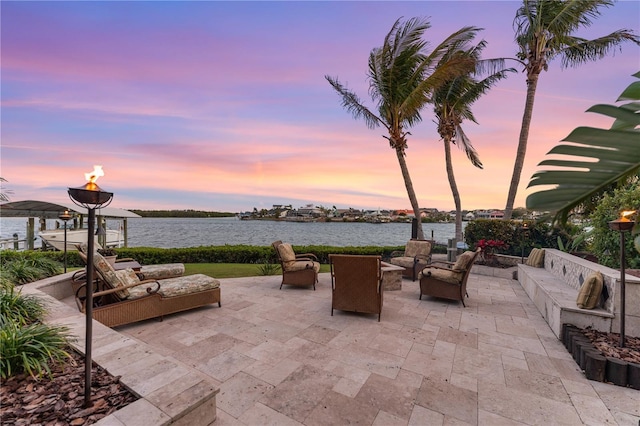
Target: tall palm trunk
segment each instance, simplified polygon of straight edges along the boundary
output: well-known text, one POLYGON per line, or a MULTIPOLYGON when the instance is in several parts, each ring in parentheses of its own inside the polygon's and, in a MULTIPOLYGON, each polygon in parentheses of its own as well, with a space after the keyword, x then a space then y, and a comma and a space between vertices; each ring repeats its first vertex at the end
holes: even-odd
POLYGON ((447 136, 442 140, 444 141, 445 157, 447 175, 454 200, 456 210, 455 225, 455 238, 456 242, 462 241, 462 227, 461 204, 460 196, 455 179, 452 165, 451 148, 451 138, 447 136))
POLYGON ((417 220, 417 239, 424 239, 420 212, 419 205, 417 199, 409 173, 403 149, 401 148, 396 148, 395 150, 401 170, 408 196, 415 216, 417 220))
POLYGON ((539 72, 530 72, 527 81, 527 90, 526 99, 521 128, 518 147, 515 160, 513 173, 509 189, 503 220, 511 220, 516 195, 525 158, 530 127, 533 111, 535 97, 539 74, 539 72))

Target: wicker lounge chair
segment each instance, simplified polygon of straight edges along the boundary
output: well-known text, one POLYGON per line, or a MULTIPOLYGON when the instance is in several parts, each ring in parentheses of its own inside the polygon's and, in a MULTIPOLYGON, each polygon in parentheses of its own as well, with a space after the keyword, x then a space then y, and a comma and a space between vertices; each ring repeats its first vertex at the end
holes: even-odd
POLYGON ((383 303, 383 293, 381 263, 381 256, 351 255, 329 255, 331 269, 332 291, 332 305, 331 316, 334 309, 364 313, 377 313, 380 320, 383 303))
MULTIPOLYGON (((141 280, 153 279, 156 280, 179 277, 183 275, 185 270, 183 263, 172 263, 170 264, 138 265, 139 269, 134 269, 141 280)), ((122 258, 120 259, 116 259, 114 264, 112 265, 115 270, 125 269, 133 263, 137 264, 133 258, 122 258)), ((80 244, 75 244, 79 255, 86 265, 87 261, 86 253, 87 251, 87 245, 84 243, 80 244)), ((73 274, 72 278, 74 282, 83 282, 86 278, 86 272, 84 269, 73 274)))
MULTIPOLYGON (((112 327, 153 318, 161 318, 165 315, 204 306, 215 303, 221 306, 220 284, 218 280, 203 274, 198 274, 159 280, 140 280, 139 276, 131 269, 116 271, 111 266, 100 254, 94 252, 94 267, 102 287, 98 287, 98 291, 93 294, 94 298, 93 318, 107 326, 112 327)), ((76 302, 81 312, 85 312, 85 284, 79 287, 76 293, 76 302)))
POLYGON ((406 245, 404 252, 392 252, 390 262, 388 263, 405 268, 402 276, 410 278, 415 281, 420 271, 426 266, 431 263, 431 254, 433 241, 425 240, 419 240, 411 239, 406 245))
POLYGON ((276 241, 271 244, 275 251, 282 270, 282 281, 280 287, 281 290, 283 285, 306 286, 312 286, 315 291, 315 285, 318 281, 318 273, 320 269, 320 265, 316 256, 311 253, 295 254, 290 244, 280 241, 276 241))
POLYGON ((464 298, 467 293, 466 288, 471 269, 481 249, 474 251, 467 251, 460 255, 455 262, 445 262, 437 261, 423 269, 420 278, 420 298, 425 295, 453 300, 460 300, 465 308, 464 298))

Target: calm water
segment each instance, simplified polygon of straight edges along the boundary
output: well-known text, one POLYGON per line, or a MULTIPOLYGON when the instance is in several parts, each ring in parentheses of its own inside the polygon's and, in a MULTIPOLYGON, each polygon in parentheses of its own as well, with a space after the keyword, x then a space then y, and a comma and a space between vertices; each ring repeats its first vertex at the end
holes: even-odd
MULTIPOLYGON (((241 221, 235 218, 138 218, 128 220, 128 246, 133 247, 151 247, 168 248, 242 244, 264 246, 270 245, 274 240, 282 240, 298 245, 361 246, 403 246, 411 236, 411 223, 401 223, 373 224, 367 223, 320 222, 306 223, 265 221, 241 221)), ((454 238, 454 224, 426 223, 422 225, 426 239, 432 236, 437 242, 446 244, 448 238, 454 238)), ((10 238, 16 232, 22 240, 26 235, 26 218, 0 218, 0 238, 10 238)), ((118 229, 119 221, 107 221, 107 228, 118 229)), ((55 228, 55 220, 47 220, 47 228, 55 228)), ((41 242, 36 241, 37 248, 41 242)))

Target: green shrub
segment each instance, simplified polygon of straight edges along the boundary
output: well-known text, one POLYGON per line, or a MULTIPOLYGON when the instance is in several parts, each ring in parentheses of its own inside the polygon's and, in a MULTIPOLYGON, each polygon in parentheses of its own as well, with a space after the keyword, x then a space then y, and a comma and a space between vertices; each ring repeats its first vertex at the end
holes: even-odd
POLYGON ((4 279, 14 284, 24 284, 48 277, 57 275, 62 272, 61 264, 45 252, 22 251, 21 252, 5 250, 1 252, 0 265, 0 273, 4 279))
POLYGON ((70 337, 68 328, 60 326, 53 326, 40 323, 35 323, 25 326, 9 321, 4 324, 0 329, 0 377, 4 379, 13 375, 24 372, 34 377, 38 377, 51 372, 49 363, 54 362, 59 363, 71 358, 67 350, 70 337))
MULTIPOLYGON (((271 263, 277 263, 275 252, 271 246, 227 245, 222 246, 214 246, 164 249, 158 248, 120 248, 116 249, 119 258, 133 258, 142 264, 154 264, 178 262, 183 263, 240 263, 261 264, 267 261, 271 263)), ((355 247, 308 246, 293 246, 295 253, 312 253, 316 255, 321 263, 328 263, 328 255, 333 253, 338 254, 355 254, 378 255, 389 257, 391 252, 404 249, 404 247, 379 247, 375 246, 355 247)), ((446 247, 443 252, 446 252, 446 247)))
MULTIPOLYGON (((548 224, 543 222, 525 221, 478 219, 468 223, 465 229, 465 242, 472 249, 476 248, 480 240, 496 240, 505 242, 507 247, 495 252, 508 255, 520 256, 523 252, 526 257, 533 248, 558 248, 558 234, 566 239, 568 234, 568 229, 553 228, 548 224), (527 226, 526 232, 521 228, 525 222, 527 226)), ((577 232, 577 228, 572 232, 577 232)))
POLYGON ((39 280, 43 273, 27 259, 17 259, 2 265, 2 274, 7 276, 9 280, 16 284, 23 284, 39 280))
POLYGON ((24 295, 12 285, 0 289, 0 327, 4 327, 8 323, 13 323, 22 326, 28 325, 36 322, 42 318, 45 310, 44 303, 34 295, 24 295))
POLYGON ((280 273, 280 265, 272 263, 266 262, 264 263, 258 267, 258 272, 259 274, 264 276, 273 275, 280 273))
MULTIPOLYGON (((590 217, 593 228, 593 240, 592 244, 593 250, 601 264, 614 268, 620 268, 620 232, 611 230, 608 222, 618 219, 622 210, 640 210, 640 183, 636 182, 602 197, 590 217)), ((631 269, 640 269, 640 257, 635 250, 631 233, 627 232, 625 244, 625 258, 626 266, 631 269)))

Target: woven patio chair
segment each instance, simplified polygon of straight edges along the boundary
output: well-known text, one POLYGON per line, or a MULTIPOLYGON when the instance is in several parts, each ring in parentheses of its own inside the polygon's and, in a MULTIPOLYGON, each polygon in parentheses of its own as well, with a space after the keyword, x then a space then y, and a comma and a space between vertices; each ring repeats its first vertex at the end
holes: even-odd
POLYGON ((422 270, 420 280, 420 301, 423 294, 435 297, 461 301, 465 308, 464 297, 468 295, 466 290, 468 278, 472 267, 480 251, 479 247, 475 252, 471 251, 467 251, 458 256, 456 262, 451 262, 437 261, 432 264, 427 266, 422 270))
POLYGON ((383 299, 381 256, 349 255, 329 255, 331 271, 332 289, 332 305, 331 316, 334 309, 353 312, 378 314, 378 321, 380 321, 383 299))
POLYGON ((315 286, 318 281, 318 273, 320 269, 320 265, 316 256, 312 253, 296 254, 293 250, 292 245, 281 241, 275 241, 272 244, 281 267, 282 273, 282 280, 280 288, 281 290, 283 285, 306 286, 312 286, 315 291, 315 286))
MULTIPOLYGON (((221 307, 220 281, 203 274, 197 274, 159 280, 141 280, 133 269, 126 269, 117 271, 98 253, 94 253, 94 269, 102 285, 93 295, 94 299, 93 318, 106 326, 113 327, 153 318, 161 319, 165 315, 188 310, 216 303, 221 307)), ((86 312, 86 283, 78 288, 75 294, 76 303, 81 312, 86 312)))
POLYGON ((416 280, 420 271, 426 266, 431 263, 431 254, 433 243, 433 241, 412 239, 407 242, 404 252, 392 252, 390 261, 388 262, 394 265, 403 267, 405 269, 403 272, 403 277, 411 278, 413 282, 416 280))

